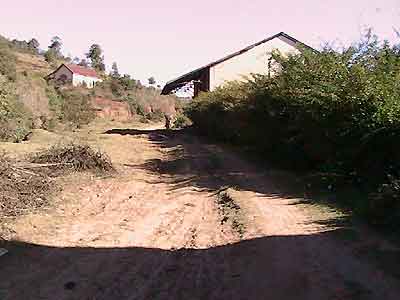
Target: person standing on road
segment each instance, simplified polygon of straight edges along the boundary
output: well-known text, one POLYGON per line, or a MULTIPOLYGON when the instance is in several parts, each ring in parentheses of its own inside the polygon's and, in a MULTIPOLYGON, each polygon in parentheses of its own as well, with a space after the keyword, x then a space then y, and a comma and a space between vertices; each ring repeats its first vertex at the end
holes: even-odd
POLYGON ((164 113, 165 121, 165 127, 168 131, 171 127, 171 117, 169 115, 165 114, 164 113))

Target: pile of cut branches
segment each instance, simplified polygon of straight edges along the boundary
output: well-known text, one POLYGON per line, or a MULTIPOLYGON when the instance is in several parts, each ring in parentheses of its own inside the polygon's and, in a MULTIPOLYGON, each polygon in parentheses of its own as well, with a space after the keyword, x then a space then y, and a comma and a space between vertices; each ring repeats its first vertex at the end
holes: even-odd
POLYGON ((0 154, 0 216, 16 216, 22 214, 27 211, 41 207, 47 204, 49 200, 49 195, 56 189, 50 178, 39 169, 34 170, 17 163, 4 155, 5 154, 0 154))
POLYGON ((67 145, 57 145, 33 156, 29 162, 23 161, 16 161, 8 157, 4 154, 0 153, 0 217, 14 217, 47 205, 50 203, 53 193, 59 189, 55 181, 54 177, 63 175, 72 171, 90 171, 98 173, 103 173, 110 172, 115 170, 109 157, 102 152, 93 150, 90 146, 71 143, 67 145))
POLYGON ((71 171, 90 171, 102 173, 114 171, 114 168, 109 157, 103 152, 94 150, 88 145, 84 145, 73 143, 65 145, 57 145, 53 146, 47 150, 37 154, 31 160, 32 163, 41 164, 47 164, 49 170, 53 171, 52 175, 59 175, 60 172, 71 171))

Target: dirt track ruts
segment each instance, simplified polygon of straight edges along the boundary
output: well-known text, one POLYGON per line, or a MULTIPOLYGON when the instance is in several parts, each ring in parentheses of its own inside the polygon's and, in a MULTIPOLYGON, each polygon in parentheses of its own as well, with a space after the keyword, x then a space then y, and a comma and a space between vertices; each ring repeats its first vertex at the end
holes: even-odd
POLYGON ((122 148, 128 137, 132 143, 139 142, 157 150, 152 158, 136 164, 127 163, 119 165, 120 175, 112 178, 92 180, 66 189, 55 209, 26 216, 13 224, 14 240, 6 243, 10 253, 0 258, 0 299, 400 299, 400 280, 381 272, 377 267, 358 258, 353 246, 336 238, 337 228, 330 228, 314 222, 313 211, 304 204, 282 192, 272 173, 261 172, 229 151, 205 143, 187 133, 168 133, 161 130, 131 130, 109 131, 115 140, 124 137, 122 148), (241 237, 232 225, 231 219, 223 222, 221 212, 215 199, 221 190, 226 190, 240 208, 240 221, 245 229, 241 237))

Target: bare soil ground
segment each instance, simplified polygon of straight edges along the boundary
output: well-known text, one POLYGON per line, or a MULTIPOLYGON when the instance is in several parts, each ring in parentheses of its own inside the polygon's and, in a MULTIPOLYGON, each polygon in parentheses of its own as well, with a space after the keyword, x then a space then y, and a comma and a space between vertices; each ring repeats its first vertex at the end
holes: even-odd
MULTIPOLYGON (((226 149, 207 143, 185 131, 168 132, 156 126, 117 129, 112 123, 83 130, 65 138, 81 139, 106 151, 118 169, 118 175, 107 178, 96 178, 87 174, 72 176, 63 179, 64 188, 52 207, 7 222, 7 240, 1 244, 10 252, 0 257, 0 299, 400 299, 400 279, 395 274, 388 272, 364 253, 371 248, 398 257, 399 249, 363 228, 349 229, 343 223, 344 216, 336 211, 315 205, 291 191, 290 187, 296 178, 292 175, 274 170, 260 170, 226 149)), ((41 148, 39 140, 34 140, 21 146, 21 150, 13 149, 15 155, 21 155, 41 148)))

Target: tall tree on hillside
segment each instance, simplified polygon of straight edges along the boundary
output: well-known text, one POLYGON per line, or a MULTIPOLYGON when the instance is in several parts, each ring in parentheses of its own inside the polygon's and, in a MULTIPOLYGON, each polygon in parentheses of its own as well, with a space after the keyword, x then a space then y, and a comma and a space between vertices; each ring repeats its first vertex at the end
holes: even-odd
POLYGON ((56 63, 58 59, 62 57, 61 50, 62 44, 61 40, 58 36, 54 36, 56 37, 53 37, 49 46, 48 49, 44 55, 46 61, 51 64, 55 64, 56 63))
POLYGON ((114 62, 113 61, 112 68, 111 76, 115 78, 119 78, 120 76, 117 64, 118 63, 114 62))
POLYGON ((61 57, 62 56, 61 54, 62 42, 60 37, 56 36, 54 36, 51 41, 51 44, 49 46, 49 50, 53 50, 57 57, 61 57))
POLYGON ((37 40, 38 39, 32 38, 28 43, 28 45, 29 49, 37 53, 39 49, 40 44, 39 43, 37 40))
POLYGON ((88 53, 86 55, 87 58, 90 59, 91 63, 91 66, 95 69, 101 71, 105 71, 104 57, 100 45, 96 44, 93 44, 90 48, 88 53))
POLYGON ((149 85, 155 85, 156 83, 156 81, 154 77, 153 76, 149 78, 148 81, 149 85))

